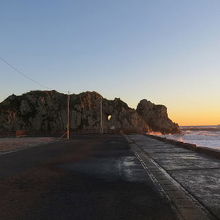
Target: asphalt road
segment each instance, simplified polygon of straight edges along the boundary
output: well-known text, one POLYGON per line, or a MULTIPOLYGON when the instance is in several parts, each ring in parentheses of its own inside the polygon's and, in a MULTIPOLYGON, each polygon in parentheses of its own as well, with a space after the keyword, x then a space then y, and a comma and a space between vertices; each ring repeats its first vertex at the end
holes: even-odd
POLYGON ((29 149, 0 156, 0 220, 14 219, 25 220, 34 219, 38 220, 45 219, 58 220, 65 219, 90 220, 144 220, 156 219, 154 220, 177 219, 166 199, 162 198, 157 189, 149 178, 139 162, 130 150, 126 141, 122 136, 106 135, 101 136, 95 135, 86 135, 82 136, 76 136, 71 140, 44 145, 29 149))

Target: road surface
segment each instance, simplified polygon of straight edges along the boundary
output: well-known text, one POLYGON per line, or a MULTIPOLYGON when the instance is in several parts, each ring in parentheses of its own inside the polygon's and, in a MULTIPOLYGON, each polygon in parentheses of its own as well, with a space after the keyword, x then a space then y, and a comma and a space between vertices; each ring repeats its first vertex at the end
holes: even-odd
POLYGON ((177 219, 177 218, 168 201, 162 197, 158 190, 144 170, 139 161, 131 151, 127 142, 122 136, 114 135, 86 135, 82 136, 76 136, 69 141, 62 141, 3 155, 0 156, 0 219, 5 220, 9 219, 34 220, 48 219, 55 220, 69 219, 84 220, 147 220, 154 219, 156 220, 177 219))

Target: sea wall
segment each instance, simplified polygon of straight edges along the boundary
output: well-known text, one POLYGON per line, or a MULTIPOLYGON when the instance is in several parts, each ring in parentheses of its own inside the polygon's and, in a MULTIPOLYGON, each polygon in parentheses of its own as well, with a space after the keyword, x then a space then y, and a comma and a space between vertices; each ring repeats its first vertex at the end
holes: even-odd
POLYGON ((192 150, 193 151, 205 154, 209 156, 211 156, 220 159, 220 151, 218 150, 206 147, 198 146, 194 144, 186 143, 180 141, 164 138, 166 137, 162 137, 154 135, 149 135, 147 134, 145 135, 155 139, 159 140, 163 142, 172 144, 178 147, 180 147, 192 150))

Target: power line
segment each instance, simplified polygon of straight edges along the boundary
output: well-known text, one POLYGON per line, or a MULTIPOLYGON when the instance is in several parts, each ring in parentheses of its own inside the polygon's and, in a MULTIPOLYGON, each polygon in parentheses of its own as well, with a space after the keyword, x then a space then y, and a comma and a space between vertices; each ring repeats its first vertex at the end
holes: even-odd
MULTIPOLYGON (((6 64, 12 69, 20 75, 21 75, 25 78, 41 86, 42 87, 46 88, 50 90, 52 90, 52 89, 31 78, 25 74, 17 68, 4 59, 5 58, 0 57, 0 59, 2 62, 6 64)), ((68 117, 67 122, 67 130, 66 135, 67 133, 67 139, 70 139, 70 95, 68 90, 67 101, 67 119, 68 117)))
POLYGON ((52 88, 50 88, 33 79, 25 74, 17 68, 4 59, 5 58, 0 57, 0 60, 7 65, 16 72, 20 75, 36 84, 37 84, 42 87, 47 89, 52 90, 52 88))

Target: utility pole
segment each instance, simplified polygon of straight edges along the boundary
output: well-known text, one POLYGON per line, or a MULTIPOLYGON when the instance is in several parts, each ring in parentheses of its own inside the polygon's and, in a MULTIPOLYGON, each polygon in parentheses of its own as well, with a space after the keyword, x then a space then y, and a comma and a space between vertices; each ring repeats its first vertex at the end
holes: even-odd
POLYGON ((103 105, 103 101, 101 96, 100 98, 100 133, 103 134, 103 111, 102 109, 103 105))
POLYGON ((67 101, 67 138, 69 141, 70 137, 70 95, 68 90, 67 101))

